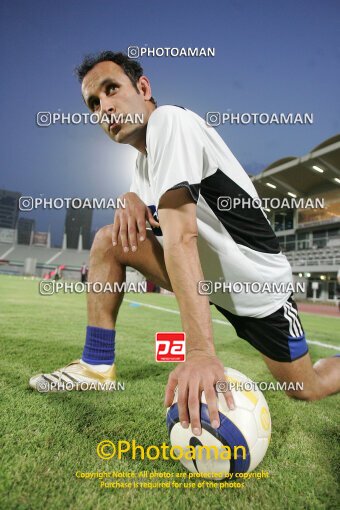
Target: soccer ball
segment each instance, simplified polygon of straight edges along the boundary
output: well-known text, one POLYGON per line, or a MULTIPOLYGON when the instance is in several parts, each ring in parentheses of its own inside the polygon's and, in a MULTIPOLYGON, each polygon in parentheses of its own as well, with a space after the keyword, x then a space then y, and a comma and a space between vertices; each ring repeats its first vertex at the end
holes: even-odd
POLYGON ((172 446, 178 458, 185 468, 194 473, 213 473, 217 476, 211 476, 210 479, 221 480, 225 479, 227 473, 244 473, 254 470, 264 458, 269 444, 271 433, 271 420, 268 406, 263 394, 256 386, 254 382, 238 371, 230 368, 224 368, 226 381, 222 381, 216 385, 218 400, 218 406, 220 421, 220 427, 216 429, 211 428, 204 391, 201 400, 200 413, 202 432, 200 436, 195 436, 192 432, 190 424, 188 429, 184 429, 179 422, 177 399, 177 391, 172 405, 167 409, 167 426, 172 446), (228 384, 234 398, 235 410, 229 410, 223 394, 228 384))

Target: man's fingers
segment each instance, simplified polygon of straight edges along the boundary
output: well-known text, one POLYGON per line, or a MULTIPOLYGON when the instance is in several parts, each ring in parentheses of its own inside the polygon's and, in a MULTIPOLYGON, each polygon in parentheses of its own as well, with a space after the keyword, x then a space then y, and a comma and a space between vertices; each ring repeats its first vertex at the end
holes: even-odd
POLYGON ((204 387, 204 391, 206 400, 208 407, 210 422, 213 428, 217 429, 220 425, 219 413, 218 412, 217 398, 214 385, 212 380, 210 384, 206 383, 204 387))
POLYGON ((127 224, 126 220, 122 218, 120 222, 120 237, 123 250, 125 253, 129 251, 129 247, 127 233, 127 224))
POLYGON ((172 404, 174 398, 174 394, 177 384, 177 379, 171 372, 168 379, 167 387, 166 385, 164 404, 167 408, 168 407, 172 404))
POLYGON ((113 246, 116 246, 118 242, 118 236, 120 223, 118 215, 116 214, 112 229, 112 242, 113 246))
POLYGON ((148 220, 153 227, 159 227, 159 223, 153 218, 151 210, 141 200, 135 193, 130 192, 120 197, 126 199, 126 205, 125 209, 120 209, 116 211, 114 222, 112 229, 112 242, 115 247, 118 243, 119 238, 121 239, 123 251, 128 253, 130 246, 132 251, 136 251, 138 246, 138 241, 144 241, 146 238, 146 221, 148 220))
POLYGON ((225 400, 226 400, 227 405, 230 410, 234 410, 235 409, 235 405, 234 400, 232 394, 230 390, 225 390, 227 391, 223 392, 225 400))
POLYGON ((129 218, 128 221, 128 231, 129 243, 132 251, 135 252, 137 249, 137 232, 136 228, 135 219, 133 218, 129 218))
POLYGON ((148 222, 149 222, 151 226, 155 227, 159 227, 160 225, 154 218, 150 209, 148 207, 147 210, 147 216, 148 222))
POLYGON ((224 373, 218 380, 216 386, 216 388, 219 393, 223 393, 223 395, 229 409, 231 410, 235 409, 235 404, 231 390, 229 388, 229 383, 224 373))
POLYGON ((144 241, 146 238, 146 223, 145 218, 142 218, 137 220, 138 235, 139 241, 144 241))
POLYGON ((199 387, 199 379, 194 379, 190 381, 188 399, 188 405, 190 418, 190 422, 192 431, 195 435, 201 435, 200 410, 200 396, 201 398, 199 387))
POLYGON ((181 383, 179 380, 178 389, 178 397, 177 401, 180 421, 183 428, 188 428, 189 424, 188 400, 188 387, 186 383, 181 383))

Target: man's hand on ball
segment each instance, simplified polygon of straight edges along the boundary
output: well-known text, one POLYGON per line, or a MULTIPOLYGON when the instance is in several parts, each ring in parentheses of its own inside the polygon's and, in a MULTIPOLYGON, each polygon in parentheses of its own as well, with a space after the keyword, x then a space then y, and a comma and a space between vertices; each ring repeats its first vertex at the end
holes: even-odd
MULTIPOLYGON (((220 424, 215 387, 217 381, 225 381, 224 368, 222 363, 216 356, 200 351, 193 351, 187 355, 187 361, 180 364, 170 373, 166 390, 164 403, 167 407, 172 404, 176 387, 178 385, 178 403, 179 417, 182 427, 187 428, 191 424, 192 431, 196 436, 201 434, 200 412, 201 394, 204 391, 209 413, 211 427, 218 428, 220 424)), ((234 409, 234 401, 231 393, 229 390, 223 393, 229 409, 234 409)))
POLYGON ((153 218, 151 211, 139 197, 136 193, 130 192, 121 196, 120 198, 125 201, 125 208, 120 208, 116 210, 112 232, 112 242, 115 247, 118 242, 118 238, 120 238, 122 246, 124 252, 129 252, 130 248, 134 253, 137 249, 138 241, 143 242, 146 238, 146 222, 148 221, 151 226, 155 227, 159 227, 159 223, 153 218))

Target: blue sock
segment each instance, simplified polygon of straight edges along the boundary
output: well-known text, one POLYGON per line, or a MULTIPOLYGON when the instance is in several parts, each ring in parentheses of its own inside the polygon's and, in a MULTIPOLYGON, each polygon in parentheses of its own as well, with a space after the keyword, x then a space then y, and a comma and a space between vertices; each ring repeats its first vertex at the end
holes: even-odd
POLYGON ((111 365, 114 363, 115 355, 115 330, 101 328, 97 327, 87 326, 86 339, 82 357, 82 360, 87 363, 94 365, 106 364, 111 365))

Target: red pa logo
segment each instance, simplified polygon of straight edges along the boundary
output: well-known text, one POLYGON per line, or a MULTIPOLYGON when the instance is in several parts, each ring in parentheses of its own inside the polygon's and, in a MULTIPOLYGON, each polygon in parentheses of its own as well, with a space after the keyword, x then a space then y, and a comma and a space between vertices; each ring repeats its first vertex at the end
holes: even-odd
POLYGON ((159 332, 155 334, 156 346, 155 358, 157 362, 185 362, 185 332, 159 332))

